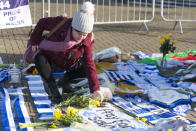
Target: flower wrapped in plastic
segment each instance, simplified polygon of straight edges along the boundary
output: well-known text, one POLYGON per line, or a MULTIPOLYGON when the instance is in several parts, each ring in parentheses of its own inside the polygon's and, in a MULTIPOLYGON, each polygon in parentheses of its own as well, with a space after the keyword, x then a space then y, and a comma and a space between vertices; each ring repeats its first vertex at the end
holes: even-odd
POLYGON ((176 48, 175 45, 178 41, 176 39, 172 39, 172 33, 168 33, 170 34, 166 34, 161 37, 160 35, 158 38, 158 40, 161 45, 159 49, 162 54, 163 52, 163 55, 161 63, 161 69, 165 69, 167 67, 167 63, 166 56, 169 52, 175 53, 174 52, 176 48))
POLYGON ((22 129, 22 128, 33 127, 38 127, 42 126, 55 128, 56 127, 61 126, 59 125, 63 126, 68 127, 74 122, 76 122, 83 123, 83 119, 82 117, 78 115, 78 111, 77 109, 72 107, 68 107, 66 113, 62 113, 62 112, 59 108, 55 109, 55 111, 53 117, 52 116, 53 121, 49 122, 32 123, 19 123, 19 127, 22 129))
POLYGON ((159 43, 161 44, 160 49, 159 47, 161 54, 162 52, 164 56, 165 55, 169 53, 170 52, 174 53, 174 52, 176 48, 174 45, 178 42, 176 39, 174 39, 172 41, 172 33, 167 34, 163 35, 163 37, 159 36, 158 39, 159 43))
POLYGON ((70 93, 64 93, 64 97, 62 98, 65 100, 60 103, 61 104, 55 105, 57 108, 61 107, 65 107, 70 106, 78 108, 89 108, 90 105, 99 106, 100 106, 100 104, 99 100, 94 100, 93 95, 91 94, 86 95, 70 93))

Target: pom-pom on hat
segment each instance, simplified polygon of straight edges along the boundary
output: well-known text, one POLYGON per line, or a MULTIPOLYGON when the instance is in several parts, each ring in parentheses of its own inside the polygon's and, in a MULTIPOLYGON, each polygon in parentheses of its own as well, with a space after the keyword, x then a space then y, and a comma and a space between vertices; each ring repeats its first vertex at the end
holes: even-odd
POLYGON ((95 11, 94 5, 90 2, 84 2, 83 5, 82 5, 80 10, 76 13, 75 14, 72 21, 72 27, 77 30, 81 32, 88 33, 92 32, 94 23, 94 9, 95 11))

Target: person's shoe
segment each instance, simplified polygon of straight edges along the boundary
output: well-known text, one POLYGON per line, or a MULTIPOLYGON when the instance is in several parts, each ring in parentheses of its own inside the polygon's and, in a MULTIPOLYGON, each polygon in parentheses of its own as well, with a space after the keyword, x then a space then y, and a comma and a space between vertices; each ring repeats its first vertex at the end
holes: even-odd
POLYGON ((50 83, 49 83, 48 87, 49 87, 51 94, 51 99, 53 103, 59 104, 62 100, 62 96, 60 94, 56 85, 56 83, 52 82, 50 83))
POLYGON ((63 84, 63 89, 62 94, 67 93, 73 93, 74 92, 70 84, 68 83, 64 85, 63 84))
POLYGON ((53 103, 59 104, 62 100, 62 97, 59 92, 57 88, 53 88, 49 89, 51 90, 52 99, 51 97, 53 103))
POLYGON ((57 86, 63 87, 65 84, 69 82, 69 78, 67 74, 66 74, 62 77, 64 78, 62 78, 57 82, 57 86))

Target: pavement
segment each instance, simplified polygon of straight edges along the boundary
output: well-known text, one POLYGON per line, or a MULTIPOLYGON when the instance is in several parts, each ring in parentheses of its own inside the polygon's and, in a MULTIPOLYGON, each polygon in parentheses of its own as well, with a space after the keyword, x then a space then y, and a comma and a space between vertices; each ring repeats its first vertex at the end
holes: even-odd
MULTIPOLYGON (((182 23, 183 27, 183 34, 179 33, 178 29, 172 30, 174 22, 164 22, 159 18, 155 18, 156 20, 150 23, 146 23, 150 31, 148 32, 143 28, 138 31, 138 29, 141 24, 137 23, 125 24, 101 25, 95 25, 94 31, 95 37, 95 43, 93 49, 96 53, 104 49, 114 46, 118 46, 123 53, 133 53, 137 51, 141 51, 149 54, 150 55, 153 53, 159 53, 159 49, 160 45, 158 41, 157 37, 166 33, 173 33, 173 37, 179 41, 176 45, 177 49, 174 52, 178 52, 190 49, 196 49, 196 39, 195 35, 196 31, 196 23, 182 23)), ((25 28, 21 28, 9 29, 0 30, 0 54, 2 58, 4 63, 10 63, 19 62, 26 48, 28 38, 28 34, 30 30, 30 26, 25 28)))
MULTIPOLYGON (((153 53, 159 53, 159 49, 160 45, 158 41, 157 37, 166 33, 173 33, 173 37, 178 40, 178 43, 176 44, 177 48, 175 52, 178 52, 191 49, 196 49, 196 36, 195 38, 196 30, 196 23, 182 23, 183 27, 183 34, 180 34, 178 30, 178 24, 177 29, 173 30, 174 22, 164 22, 159 16, 161 15, 156 15, 153 21, 147 24, 149 29, 148 33, 143 27, 140 31, 138 29, 141 23, 120 24, 102 25, 95 25, 94 31, 95 37, 95 43, 93 49, 96 53, 102 50, 110 47, 115 46, 119 47, 123 53, 132 53, 140 51, 147 53, 150 55, 153 53)), ((5 64, 10 63, 19 63, 22 58, 22 56, 25 51, 28 38, 28 34, 31 28, 32 27, 22 27, 24 28, 6 29, 0 30, 0 55, 2 59, 5 64)), ((34 106, 31 102, 31 99, 27 97, 28 95, 28 90, 26 90, 25 98, 27 107, 32 120, 37 123, 37 115, 34 106)), ((196 121, 196 113, 192 112, 188 117, 196 121)), ((6 81, 7 82, 0 83, 0 86, 5 86, 3 87, 9 88, 10 84, 6 81)), ((27 82, 23 79, 22 83, 18 85, 13 86, 27 86, 27 82)), ((36 128, 36 130, 46 130, 43 128, 36 128)), ((161 12, 156 12, 157 14, 161 12)))

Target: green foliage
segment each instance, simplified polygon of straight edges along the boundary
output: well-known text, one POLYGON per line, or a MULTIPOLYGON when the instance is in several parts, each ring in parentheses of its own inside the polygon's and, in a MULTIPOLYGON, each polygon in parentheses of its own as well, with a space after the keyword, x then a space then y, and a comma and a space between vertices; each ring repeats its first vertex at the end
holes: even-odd
POLYGON ((169 53, 170 52, 174 53, 174 52, 176 48, 176 47, 173 45, 177 43, 177 40, 173 39, 175 40, 172 40, 172 34, 171 33, 169 34, 163 35, 163 40, 161 36, 158 37, 158 40, 161 45, 159 49, 162 54, 163 52, 163 56, 169 53))
POLYGON ((63 101, 59 104, 55 106, 57 107, 70 106, 80 108, 85 108, 89 106, 90 102, 91 101, 93 96, 91 95, 87 95, 85 96, 81 94, 68 93, 64 93, 66 94, 63 94, 63 101))

